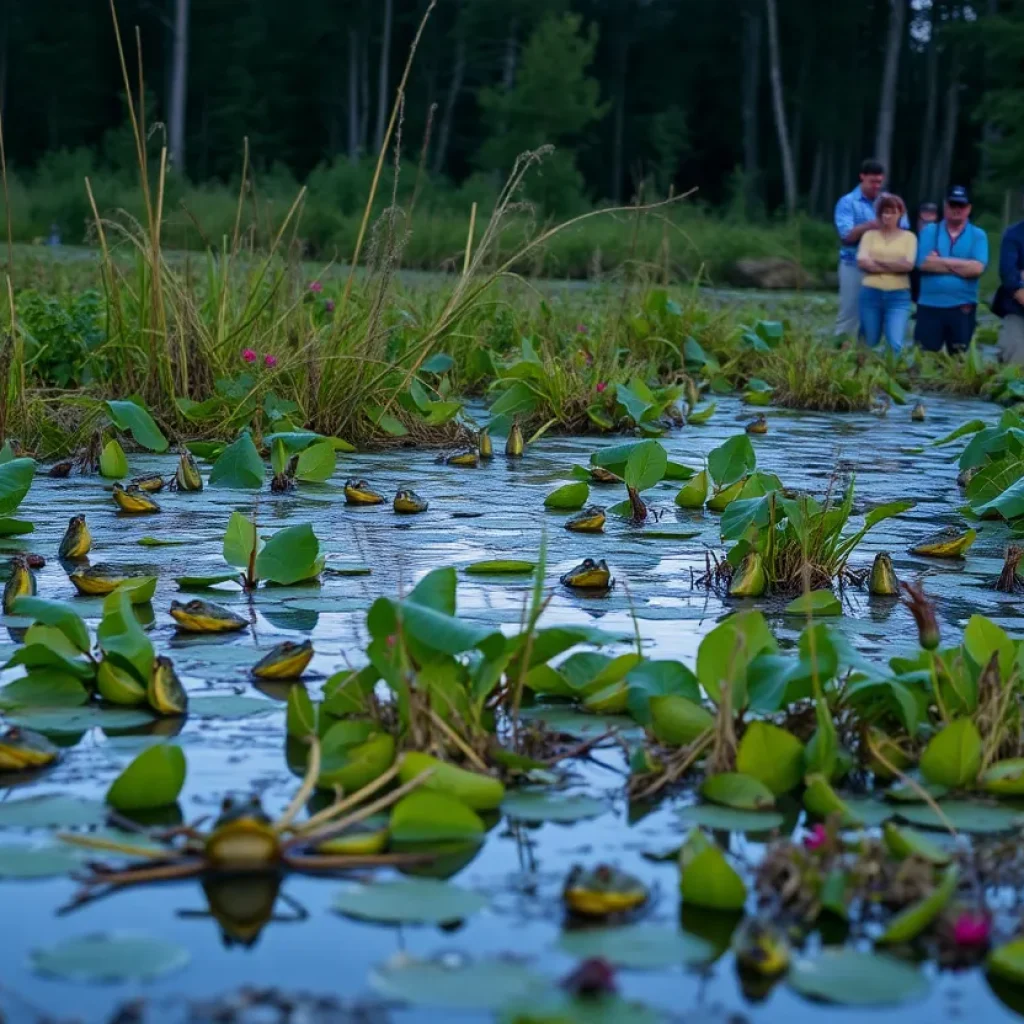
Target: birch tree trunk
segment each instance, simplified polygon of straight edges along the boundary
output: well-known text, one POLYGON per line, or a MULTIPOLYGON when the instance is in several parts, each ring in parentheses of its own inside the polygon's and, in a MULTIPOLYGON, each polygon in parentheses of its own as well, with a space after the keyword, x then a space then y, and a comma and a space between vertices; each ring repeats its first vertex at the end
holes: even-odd
POLYGON ((895 120, 899 66, 906 20, 907 0, 889 0, 890 12, 882 79, 875 145, 875 157, 884 165, 887 175, 891 170, 892 139, 895 120))
POLYGON ((185 138, 187 95, 189 16, 190 0, 175 0, 175 14, 173 30, 172 69, 168 133, 168 154, 171 166, 180 173, 184 173, 185 159, 185 138))
POLYGON ((932 193, 941 196, 949 185, 959 117, 960 85, 960 55, 959 46, 955 45, 951 48, 948 84, 944 105, 944 123, 938 158, 935 162, 935 171, 932 183, 932 193))
POLYGON ((389 71, 391 40, 393 16, 393 0, 383 0, 384 6, 384 18, 380 60, 378 74, 378 95, 377 112, 374 142, 374 149, 379 152, 383 144, 385 129, 390 108, 389 83, 389 71))
POLYGON ((797 189, 796 176, 786 119, 781 70, 781 60, 779 46, 777 8, 776 0, 766 0, 766 11, 768 28, 770 76, 774 114, 781 158, 786 209, 789 216, 795 215, 797 206, 797 189))
POLYGON ((466 63, 466 45, 464 36, 460 34, 456 44, 455 58, 438 133, 438 138, 432 166, 434 175, 441 174, 446 166, 447 154, 456 105, 463 86, 466 63))

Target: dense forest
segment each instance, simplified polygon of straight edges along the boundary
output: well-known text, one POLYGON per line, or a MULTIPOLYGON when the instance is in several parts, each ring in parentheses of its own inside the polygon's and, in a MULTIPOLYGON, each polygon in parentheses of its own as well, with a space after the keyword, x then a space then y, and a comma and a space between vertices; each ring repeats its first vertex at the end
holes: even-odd
MULTIPOLYGON (((1000 214, 1008 191, 1024 180, 1024 0, 580 0, 436 0, 411 69, 401 127, 402 158, 433 186, 484 194, 510 169, 518 153, 550 142, 556 147, 533 186, 535 198, 551 213, 572 212, 587 203, 631 200, 642 183, 646 197, 697 187, 701 200, 754 218, 797 209, 825 217, 839 194, 853 186, 858 160, 872 154, 890 163, 892 184, 913 202, 937 195, 948 180, 968 182, 991 212, 1000 214)), ((427 0, 117 0, 116 9, 130 74, 137 76, 136 39, 141 42, 150 146, 167 145, 173 170, 194 183, 238 180, 243 137, 248 137, 253 168, 298 183, 343 164, 358 165, 375 154, 427 0)), ((7 0, 0 8, 0 99, 8 165, 22 182, 44 185, 63 175, 123 171, 134 162, 117 41, 107 0, 7 0)))

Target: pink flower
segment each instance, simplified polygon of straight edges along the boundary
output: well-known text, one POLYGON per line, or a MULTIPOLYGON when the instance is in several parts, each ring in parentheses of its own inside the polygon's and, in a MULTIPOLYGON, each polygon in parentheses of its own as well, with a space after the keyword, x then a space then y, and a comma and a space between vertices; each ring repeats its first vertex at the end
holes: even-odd
POLYGON ((576 328, 577 333, 585 334, 589 331, 586 325, 582 323, 577 323, 576 328))
POLYGON ((320 293, 323 289, 323 284, 319 281, 312 281, 309 286, 309 290, 314 293, 320 293))
POLYGON ((991 927, 988 917, 982 913, 969 911, 965 911, 955 919, 953 927, 953 940, 957 946, 978 948, 986 946, 989 940, 991 927))
POLYGON ((257 357, 257 353, 253 350, 248 348, 243 350, 242 355, 243 360, 247 363, 252 363, 256 361, 257 357))
POLYGON ((804 837, 803 842, 806 849, 810 851, 815 851, 821 848, 828 843, 829 839, 828 833, 824 825, 819 823, 815 825, 810 834, 804 837))
POLYGON ((606 390, 607 386, 607 382, 598 382, 596 386, 596 390, 598 393, 602 393, 606 390))
POLYGON ((273 355, 267 354, 264 359, 265 366, 269 368, 273 368, 277 366, 277 358, 273 355))
POLYGON ((327 313, 333 313, 335 309, 335 305, 334 301, 330 299, 326 299, 324 302, 324 308, 327 313))

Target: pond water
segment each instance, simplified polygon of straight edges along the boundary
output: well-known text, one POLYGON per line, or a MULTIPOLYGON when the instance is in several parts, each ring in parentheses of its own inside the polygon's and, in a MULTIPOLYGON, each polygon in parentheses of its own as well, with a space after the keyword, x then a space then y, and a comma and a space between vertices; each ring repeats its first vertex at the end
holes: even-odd
MULTIPOLYGON (((649 504, 665 514, 648 529, 697 528, 693 540, 656 540, 612 517, 603 536, 572 535, 561 528, 565 515, 544 511, 542 499, 597 447, 620 439, 545 437, 516 463, 499 456, 475 470, 438 465, 432 452, 405 450, 340 456, 334 480, 283 496, 259 495, 258 517, 261 530, 312 521, 330 567, 367 566, 370 575, 326 576, 318 587, 261 590, 252 598, 253 628, 230 638, 177 638, 167 608, 177 593, 174 576, 222 572, 221 537, 232 509, 252 514, 258 499, 244 492, 209 489, 198 495, 161 493, 162 516, 121 517, 100 478, 37 479, 18 515, 36 522, 36 532, 3 548, 40 552, 49 562, 38 574, 40 596, 70 601, 93 626, 103 602, 76 596, 54 556, 69 516, 86 514, 95 541, 91 561, 129 565, 159 576, 150 634, 159 652, 170 653, 188 690, 194 711, 176 737, 188 757, 188 779, 179 804, 185 821, 215 812, 225 792, 254 789, 272 814, 283 808, 299 784, 284 760, 284 686, 252 687, 247 670, 264 652, 283 639, 311 638, 317 650, 307 685, 315 698, 325 677, 347 664, 363 665, 366 610, 375 597, 407 591, 428 569, 492 558, 534 558, 546 530, 552 598, 543 624, 588 623, 622 636, 627 650, 637 617, 646 652, 693 662, 699 641, 730 608, 691 585, 691 572, 703 570, 708 546, 719 551, 716 516, 680 511, 671 502, 678 484, 664 483, 649 494, 649 504), (344 506, 343 481, 363 476, 389 498, 397 486, 412 486, 431 503, 427 514, 397 517, 388 505, 361 509, 344 506), (580 598, 557 586, 558 575, 588 555, 607 559, 619 583, 606 598, 580 598), (246 717, 225 717, 198 698, 241 695, 264 702, 246 717), (136 542, 146 534, 185 541, 181 546, 143 547, 136 542)), ((679 845, 685 831, 676 812, 687 797, 671 797, 645 815, 630 815, 624 793, 625 767, 619 750, 602 750, 574 769, 574 787, 607 801, 606 814, 577 824, 524 827, 497 820, 478 852, 451 880, 488 895, 491 905, 456 930, 387 927, 350 921, 329 909, 342 880, 291 876, 284 881, 275 919, 250 948, 224 945, 197 881, 132 889, 61 916, 56 913, 77 889, 72 880, 0 881, 5 955, 0 975, 0 1010, 12 1020, 33 1020, 32 1006, 60 1018, 104 1020, 128 998, 209 997, 247 983, 373 1000, 368 980, 374 967, 399 953, 474 957, 505 953, 526 956, 541 973, 559 978, 576 962, 559 949, 562 880, 571 864, 611 861, 641 877, 657 894, 646 920, 676 926, 680 917, 677 865, 643 856, 679 845), (50 980, 33 973, 28 953, 69 938, 113 929, 159 936, 185 945, 193 956, 185 970, 150 984, 94 986, 50 980)), ((760 468, 778 473, 786 485, 823 494, 836 467, 856 472, 857 509, 903 498, 915 499, 915 508, 875 529, 851 561, 866 567, 877 550, 890 550, 901 579, 926 576, 948 639, 956 636, 971 614, 981 611, 1016 635, 1024 631, 1019 600, 991 589, 1001 566, 1007 528, 985 522, 966 562, 939 563, 905 553, 910 543, 957 518, 956 446, 912 452, 972 417, 995 419, 999 411, 986 403, 932 397, 925 423, 911 423, 908 407, 891 409, 886 417, 769 411, 770 434, 753 438, 760 468)), ((658 1010, 690 1020, 855 1021, 865 1013, 807 1003, 781 983, 760 1003, 746 999, 728 954, 703 971, 621 971, 620 991, 658 1010)), ((62 762, 40 780, 0 792, 0 804, 32 794, 61 793, 101 799, 110 782, 147 740, 93 729, 70 737, 62 762)), ((928 999, 899 1010, 871 1012, 876 1021, 956 1020, 968 1012, 987 1021, 1015 1019, 977 974, 932 974, 928 999)), ((833 621, 857 649, 881 659, 916 645, 916 630, 908 612, 894 600, 869 601, 863 591, 847 590, 844 619, 833 621)), ((530 581, 459 576, 459 614, 515 630, 530 581)), ((671 433, 662 439, 671 459, 693 463, 738 430, 750 411, 726 398, 708 424, 671 433)), ((363 1020, 477 1020, 487 1015, 370 1006, 363 1020)), ((174 471, 171 457, 132 456, 132 472, 174 471)), ((794 642, 800 626, 769 606, 771 625, 783 642, 794 642)), ((212 598, 243 611, 251 600, 229 586, 212 598)), ((733 835, 732 852, 756 859, 760 847, 733 835)), ((595 485, 590 500, 610 505, 625 495, 595 485)), ((0 843, 25 841, 22 830, 0 827, 0 843)), ((5 659, 17 644, 0 644, 5 659)))

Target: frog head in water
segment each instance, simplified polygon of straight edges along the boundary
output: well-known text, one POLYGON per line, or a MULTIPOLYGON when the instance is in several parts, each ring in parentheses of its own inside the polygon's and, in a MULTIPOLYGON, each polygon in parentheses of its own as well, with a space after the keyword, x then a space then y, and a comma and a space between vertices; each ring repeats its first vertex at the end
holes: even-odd
POLYGON ((595 561, 591 558, 586 558, 578 565, 563 575, 559 580, 566 586, 583 589, 606 589, 612 584, 609 567, 604 559, 595 561))

